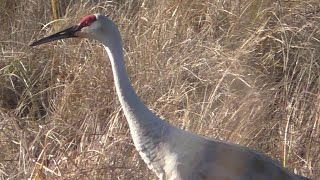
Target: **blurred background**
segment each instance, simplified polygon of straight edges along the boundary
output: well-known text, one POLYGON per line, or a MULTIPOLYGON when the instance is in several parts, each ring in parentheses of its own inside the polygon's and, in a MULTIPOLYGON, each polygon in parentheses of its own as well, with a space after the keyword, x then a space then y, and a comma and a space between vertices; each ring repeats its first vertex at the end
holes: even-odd
POLYGON ((99 13, 107 15, 116 22, 122 34, 127 68, 130 77, 136 91, 149 108, 172 124, 183 129, 212 138, 219 139, 253 148, 272 157, 282 165, 298 174, 320 180, 320 30, 320 6, 318 0, 298 0, 294 1, 268 0, 169 0, 112 0, 108 1, 94 0, 29 0, 25 1, 13 0, 0 0, 0 179, 157 179, 146 166, 139 156, 133 145, 127 123, 123 114, 115 92, 110 64, 103 48, 98 42, 91 40, 71 39, 54 42, 33 48, 28 47, 31 42, 71 25, 77 24, 80 18, 88 14, 99 13))

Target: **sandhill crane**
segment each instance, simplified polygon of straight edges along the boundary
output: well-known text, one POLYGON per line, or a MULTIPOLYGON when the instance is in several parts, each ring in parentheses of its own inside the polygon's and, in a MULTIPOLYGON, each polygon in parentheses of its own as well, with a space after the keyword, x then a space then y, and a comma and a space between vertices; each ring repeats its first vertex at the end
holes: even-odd
POLYGON ((116 91, 121 104, 130 129, 131 134, 135 147, 148 167, 162 180, 267 180, 295 180, 310 179, 292 173, 279 165, 270 158, 251 149, 219 140, 211 140, 201 136, 196 135, 173 126, 168 123, 151 112, 147 107, 140 99, 133 88, 126 71, 123 53, 121 35, 115 23, 106 16, 98 14, 84 16, 78 25, 66 29, 32 43, 31 46, 34 46, 60 39, 69 38, 86 38, 95 39, 102 43, 109 57, 112 67, 116 91))

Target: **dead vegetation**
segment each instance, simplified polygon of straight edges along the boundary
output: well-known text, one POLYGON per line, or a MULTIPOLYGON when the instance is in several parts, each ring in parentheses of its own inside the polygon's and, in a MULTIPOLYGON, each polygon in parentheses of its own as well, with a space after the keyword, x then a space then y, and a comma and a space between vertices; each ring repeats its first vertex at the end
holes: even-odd
POLYGON ((127 69, 136 90, 146 104, 158 114, 177 126, 199 134, 236 143, 256 149, 272 157, 296 173, 316 179, 320 178, 320 80, 319 76, 320 68, 320 7, 317 0, 297 1, 256 0, 234 1, 195 1, 191 0, 153 1, 105 1, 93 0, 79 1, 67 0, 58 4, 60 18, 54 26, 50 1, 38 0, 27 1, 9 0, 0 0, 0 54, 0 179, 156 179, 140 158, 133 146, 126 122, 115 94, 111 69, 103 48, 96 42, 85 40, 65 40, 30 49, 28 44, 32 41, 70 24, 77 23, 79 18, 85 15, 97 12, 108 15, 117 22, 123 37, 127 69))

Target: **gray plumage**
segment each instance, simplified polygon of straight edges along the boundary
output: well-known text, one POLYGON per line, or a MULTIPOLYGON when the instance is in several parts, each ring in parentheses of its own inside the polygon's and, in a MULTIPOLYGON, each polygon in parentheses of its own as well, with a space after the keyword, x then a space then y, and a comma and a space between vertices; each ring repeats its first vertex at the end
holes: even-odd
POLYGON ((153 170, 160 180, 260 180, 307 180, 308 178, 293 174, 279 165, 270 158, 254 150, 224 141, 212 140, 193 134, 175 127, 158 117, 147 108, 137 95, 132 86, 126 71, 123 55, 121 35, 117 27, 110 19, 102 15, 96 14, 87 16, 81 19, 80 24, 35 42, 31 45, 33 46, 59 39, 73 37, 79 37, 95 39, 102 43, 108 54, 112 67, 117 94, 128 122, 134 145, 144 161, 152 171, 153 170))

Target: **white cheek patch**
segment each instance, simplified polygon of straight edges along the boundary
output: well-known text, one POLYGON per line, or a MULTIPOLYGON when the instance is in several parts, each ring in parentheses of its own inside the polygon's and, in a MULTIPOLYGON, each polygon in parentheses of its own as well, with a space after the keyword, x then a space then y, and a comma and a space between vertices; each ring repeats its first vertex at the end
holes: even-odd
POLYGON ((74 34, 77 36, 83 38, 88 38, 97 39, 97 33, 100 28, 101 28, 99 23, 95 22, 93 22, 90 26, 84 27, 79 31, 74 34))

